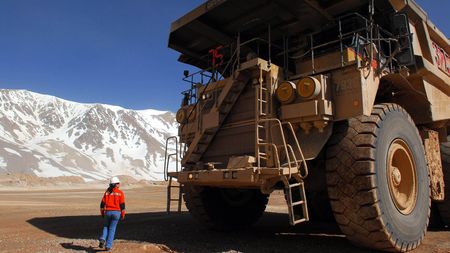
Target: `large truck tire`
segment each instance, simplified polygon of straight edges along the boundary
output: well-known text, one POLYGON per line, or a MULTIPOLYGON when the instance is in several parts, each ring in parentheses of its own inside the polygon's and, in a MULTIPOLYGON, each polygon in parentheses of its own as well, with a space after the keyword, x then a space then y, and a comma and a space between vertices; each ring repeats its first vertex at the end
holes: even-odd
POLYGON ((195 219, 207 228, 217 230, 225 231, 245 228, 250 226, 257 222, 264 212, 267 204, 269 195, 262 194, 259 189, 231 189, 197 186, 184 186, 184 198, 186 206, 195 219))
POLYGON ((331 208, 327 190, 326 181, 326 166, 325 168, 326 161, 325 156, 323 151, 315 160, 308 161, 309 172, 308 176, 305 180, 306 194, 309 212, 310 222, 335 222, 334 216, 331 208))
POLYGON ((419 246, 425 235, 429 220, 431 200, 430 195, 430 182, 425 158, 423 145, 416 126, 406 111, 396 104, 383 104, 374 106, 371 116, 364 116, 353 118, 337 126, 327 148, 327 186, 332 209, 336 220, 341 230, 354 245, 386 251, 399 252, 409 251, 419 246))
POLYGON ((450 226, 450 141, 441 144, 441 149, 442 165, 444 176, 445 191, 444 192, 445 196, 445 200, 442 202, 437 204, 440 216, 442 221, 445 225, 450 226))

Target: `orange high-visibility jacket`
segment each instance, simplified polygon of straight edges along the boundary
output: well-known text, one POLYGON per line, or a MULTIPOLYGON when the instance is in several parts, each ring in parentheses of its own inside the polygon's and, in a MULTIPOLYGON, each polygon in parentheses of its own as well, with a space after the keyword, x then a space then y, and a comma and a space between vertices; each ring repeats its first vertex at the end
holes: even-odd
POLYGON ((108 211, 123 211, 125 208, 125 197, 123 192, 117 188, 114 188, 111 193, 108 191, 105 192, 100 205, 100 208, 105 210, 108 211))

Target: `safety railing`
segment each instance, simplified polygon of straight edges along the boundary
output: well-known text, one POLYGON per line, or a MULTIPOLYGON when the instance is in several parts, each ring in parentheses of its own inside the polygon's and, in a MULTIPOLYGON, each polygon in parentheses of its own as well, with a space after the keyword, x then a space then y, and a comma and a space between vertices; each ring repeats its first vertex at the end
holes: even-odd
POLYGON ((169 180, 168 171, 169 173, 169 167, 170 161, 173 156, 175 156, 176 168, 175 166, 176 170, 175 172, 179 172, 179 158, 181 159, 178 147, 179 147, 178 136, 171 136, 166 139, 165 150, 164 170, 164 180, 167 181, 169 180), (171 140, 175 145, 175 152, 171 153, 167 153, 169 152, 169 147, 171 140))
MULTIPOLYGON (((283 148, 286 155, 287 163, 289 170, 289 178, 291 177, 292 171, 292 165, 291 158, 289 155, 289 151, 283 129, 282 124, 280 120, 276 118, 265 118, 263 119, 259 119, 258 124, 259 125, 268 122, 268 123, 272 122, 276 123, 275 124, 271 126, 271 141, 267 140, 266 139, 264 143, 259 143, 259 139, 257 139, 257 144, 260 145, 267 145, 271 144, 274 139, 273 132, 273 127, 275 126, 279 126, 280 131, 281 141, 282 142, 280 146, 283 148)), ((275 162, 276 163, 278 168, 280 168, 280 162, 279 158, 278 153, 278 148, 275 149, 275 150, 277 154, 276 158, 278 158, 275 162)), ((258 151, 256 155, 257 157, 258 164, 260 164, 259 150, 256 151, 258 151)), ((266 153, 268 153, 267 150, 266 153)))
MULTIPOLYGON (((308 175, 308 168, 307 163, 302 150, 298 139, 295 133, 293 126, 292 126, 291 122, 284 122, 281 124, 286 125, 287 125, 295 142, 295 145, 299 153, 300 154, 304 169, 304 173, 302 174, 301 170, 299 173, 301 177, 302 178, 306 178, 308 175)), ((293 149, 292 152, 293 153, 294 153, 293 149)), ((299 170, 300 170, 300 167, 299 165, 299 170)))
MULTIPOLYGON (((333 52, 338 51, 334 48, 338 48, 340 55, 340 67, 346 67, 345 56, 345 49, 350 48, 354 49, 356 55, 360 57, 356 57, 357 67, 359 68, 364 67, 361 62, 362 55, 366 53, 368 58, 366 59, 369 63, 373 61, 373 56, 376 55, 376 59, 378 63, 385 62, 387 58, 395 52, 394 47, 392 43, 397 43, 398 39, 393 36, 390 32, 375 24, 370 20, 358 13, 350 13, 340 17, 336 20, 337 39, 326 41, 327 42, 317 44, 317 39, 315 38, 323 34, 324 32, 309 35, 309 42, 310 46, 308 50, 300 54, 295 54, 288 57, 291 59, 296 60, 309 59, 311 62, 311 74, 317 74, 320 69, 317 69, 316 62, 317 57, 328 50, 333 52), (360 27, 346 32, 344 28, 347 23, 356 24, 354 23, 362 24, 360 27), (368 52, 362 52, 368 49, 368 52)), ((384 66, 392 70, 393 66, 391 64, 384 66)), ((300 76, 293 76, 288 79, 295 79, 300 76)), ((305 75, 303 72, 299 75, 305 75)))

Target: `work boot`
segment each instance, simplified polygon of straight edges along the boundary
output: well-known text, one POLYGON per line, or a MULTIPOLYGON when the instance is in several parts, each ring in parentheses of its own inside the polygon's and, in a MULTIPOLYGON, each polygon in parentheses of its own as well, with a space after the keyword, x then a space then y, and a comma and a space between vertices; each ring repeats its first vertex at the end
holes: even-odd
POLYGON ((99 242, 99 248, 104 248, 105 246, 105 240, 100 239, 99 242))
POLYGON ((106 251, 110 251, 112 249, 107 247, 105 249, 106 251))

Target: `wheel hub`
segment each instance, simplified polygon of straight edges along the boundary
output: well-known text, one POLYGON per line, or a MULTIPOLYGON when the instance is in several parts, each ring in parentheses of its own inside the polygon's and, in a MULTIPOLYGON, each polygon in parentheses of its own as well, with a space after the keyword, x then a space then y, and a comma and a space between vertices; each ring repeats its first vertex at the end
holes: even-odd
POLYGON ((401 173, 399 169, 395 167, 394 167, 391 174, 392 180, 395 187, 399 187, 399 186, 401 182, 401 173))
POLYGON ((417 186, 416 169, 412 154, 406 142, 400 139, 396 139, 389 147, 387 165, 387 179, 391 198, 394 204, 400 213, 407 215, 413 211, 416 205, 417 199, 417 186))

